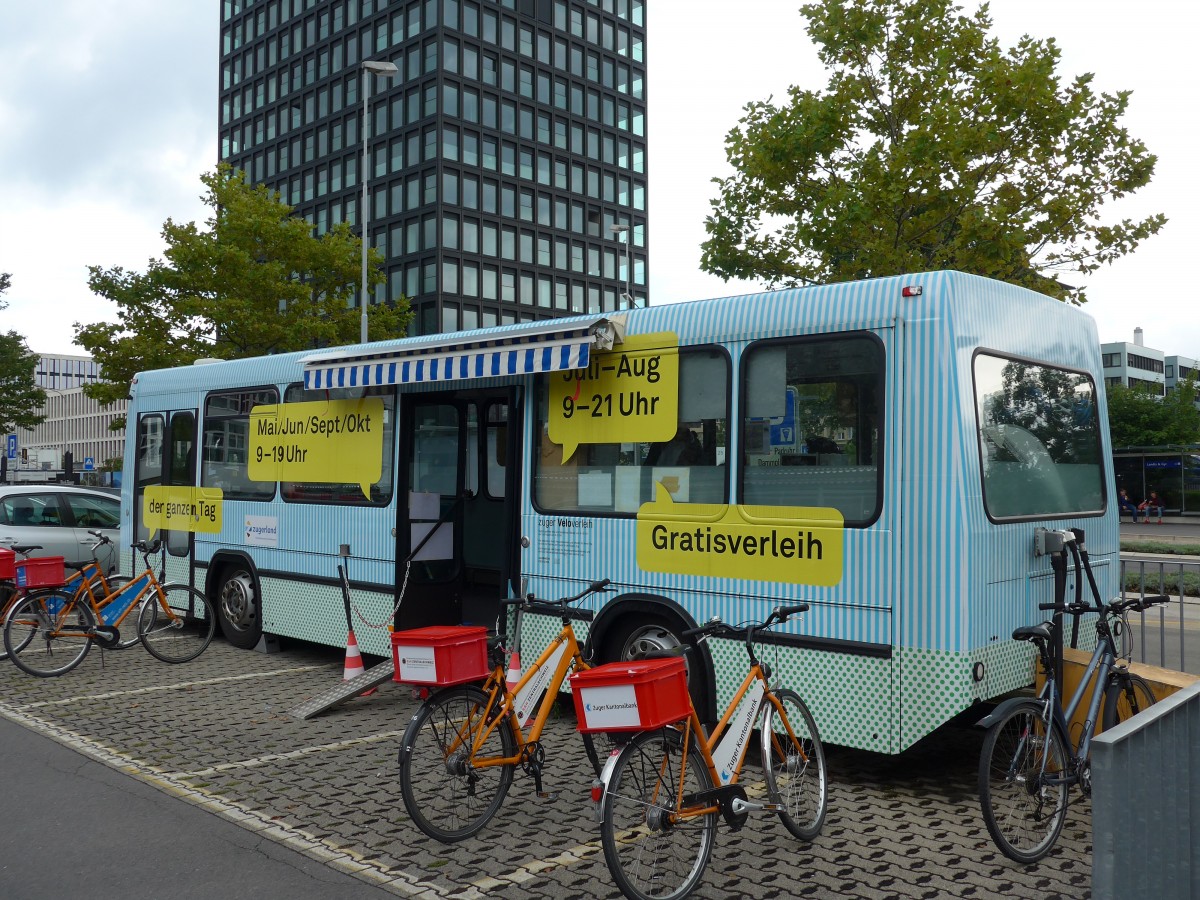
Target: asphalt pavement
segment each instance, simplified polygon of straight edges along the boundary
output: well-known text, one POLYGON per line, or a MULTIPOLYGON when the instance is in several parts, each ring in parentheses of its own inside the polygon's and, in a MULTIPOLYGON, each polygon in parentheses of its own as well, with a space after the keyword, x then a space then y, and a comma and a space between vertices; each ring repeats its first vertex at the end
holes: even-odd
MULTIPOLYGON (((417 705, 408 690, 392 684, 307 721, 289 715, 294 706, 340 681, 343 661, 339 651, 294 642, 273 656, 239 651, 218 640, 199 660, 178 667, 157 663, 139 648, 89 657, 81 668, 59 679, 33 680, 7 663, 0 666, 0 751, 9 762, 0 853, 0 896, 29 900, 45 897, 124 898, 414 896, 430 898, 615 898, 587 800, 591 774, 568 706, 545 733, 547 789, 559 793, 555 802, 535 800, 531 779, 518 773, 505 804, 481 837, 447 847, 420 834, 404 812, 397 776, 399 737, 417 705)), ((975 784, 982 733, 964 722, 943 728, 898 757, 829 747, 830 811, 823 831, 810 846, 796 841, 773 816, 753 816, 740 832, 722 824, 699 897, 935 898, 940 897, 1089 897, 1091 874, 1090 808, 1084 800, 1072 806, 1062 838, 1049 857, 1033 867, 1010 862, 992 846, 980 814, 975 784)))

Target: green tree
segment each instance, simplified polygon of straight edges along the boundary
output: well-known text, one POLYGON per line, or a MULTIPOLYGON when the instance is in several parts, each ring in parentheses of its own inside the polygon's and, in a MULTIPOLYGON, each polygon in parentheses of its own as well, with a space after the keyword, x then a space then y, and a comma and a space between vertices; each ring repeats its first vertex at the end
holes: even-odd
MULTIPOLYGON (((76 325, 76 343, 85 348, 101 366, 106 381, 85 387, 86 394, 104 403, 126 397, 132 377, 139 371, 190 364, 198 358, 234 359, 358 341, 362 314, 353 301, 361 277, 361 242, 344 222, 336 224, 323 236, 314 238, 312 226, 265 186, 248 184, 244 174, 224 165, 200 178, 206 189, 202 199, 212 212, 204 227, 167 221, 161 231, 167 246, 163 260, 151 260, 146 273, 90 266, 89 286, 93 292, 117 303, 117 321, 76 325)), ((403 336, 411 316, 407 300, 371 306, 368 331, 371 340, 403 336)), ((368 278, 372 286, 384 283, 380 254, 371 247, 368 278)))
POLYGON ((1113 448, 1161 446, 1171 444, 1187 444, 1200 442, 1200 412, 1194 405, 1197 389, 1194 379, 1186 379, 1163 397, 1153 394, 1144 386, 1128 387, 1119 384, 1107 386, 1107 395, 1111 441, 1113 448))
MULTIPOLYGON (((46 403, 46 393, 36 384, 35 375, 38 355, 29 350, 23 336, 14 330, 0 333, 0 434, 8 434, 19 428, 31 429, 45 420, 45 416, 38 412, 46 403)), ((0 273, 0 295, 4 294, 11 285, 10 273, 0 273)), ((0 299, 0 311, 7 308, 7 302, 0 299)))
POLYGON ((969 17, 951 0, 820 0, 800 7, 830 78, 823 92, 790 87, 786 103, 752 102, 725 142, 734 175, 720 180, 702 249, 702 268, 726 278, 764 279, 774 286, 839 281, 943 268, 990 276, 1075 303, 1087 302, 1083 289, 1063 284, 1059 278, 1087 274, 1129 252, 1164 226, 1164 215, 1104 224, 1101 207, 1148 184, 1157 159, 1119 124, 1131 93, 1095 94, 1090 73, 1063 84, 1056 72, 1061 53, 1054 40, 1023 37, 1008 51, 987 35, 992 24, 986 3, 969 17))

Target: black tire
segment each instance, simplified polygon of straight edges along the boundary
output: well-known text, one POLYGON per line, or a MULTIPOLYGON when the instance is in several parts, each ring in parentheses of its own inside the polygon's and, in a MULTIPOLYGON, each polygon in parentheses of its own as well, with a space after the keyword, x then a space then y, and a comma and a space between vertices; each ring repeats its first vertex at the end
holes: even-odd
POLYGON ((982 811, 988 830, 999 849, 1008 857, 1022 863, 1036 862, 1051 850, 1064 824, 1067 805, 1068 785, 1066 778, 1069 758, 1064 740, 1056 727, 1047 730, 1040 705, 1034 701, 1014 706, 989 729, 982 748, 979 772, 979 791, 982 811))
POLYGON ((1102 730, 1107 730, 1154 704, 1156 699, 1148 682, 1140 676, 1118 669, 1112 673, 1106 686, 1102 719, 1102 730))
POLYGON ((254 649, 263 634, 259 585, 253 573, 244 564, 236 563, 223 569, 217 595, 216 604, 221 630, 228 643, 240 649, 254 649))
MULTIPOLYGON (((483 727, 488 697, 477 686, 450 687, 433 695, 418 708, 405 732, 399 754, 400 782, 404 804, 410 816, 423 833, 443 843, 454 843, 473 836, 489 822, 501 806, 513 779, 513 764, 479 767, 472 765, 470 748, 477 732, 483 727)), ((516 755, 516 741, 511 729, 511 718, 496 724, 483 744, 475 754, 476 758, 510 758, 516 755)))
POLYGON ((161 595, 151 592, 149 601, 142 606, 137 623, 137 632, 140 640, 150 654, 161 661, 174 664, 187 662, 196 658, 209 646, 215 633, 216 619, 212 605, 205 595, 197 589, 181 584, 161 585, 161 595))
POLYGON ((683 771, 683 737, 675 728, 638 734, 623 748, 614 765, 602 803, 601 834, 606 864, 620 891, 633 900, 673 900, 687 896, 701 881, 715 841, 717 814, 712 812, 677 819, 675 812, 682 806, 681 797, 712 788, 711 777, 693 735, 683 771))
MULTIPOLYGON (((21 596, 11 584, 0 584, 0 630, 7 619, 9 613, 19 600, 21 596)), ((0 638, 0 661, 8 659, 9 653, 0 638)), ((33 632, 28 632, 30 640, 33 632)))
POLYGON ((89 635, 95 624, 95 616, 86 602, 76 602, 69 593, 51 590, 32 593, 19 600, 11 610, 4 626, 4 647, 10 659, 24 672, 39 677, 56 677, 67 673, 83 662, 91 648, 92 641, 89 635))
POLYGON ((768 700, 763 710, 761 729, 761 756, 768 794, 772 802, 780 805, 779 816, 785 827, 800 840, 811 841, 819 834, 828 810, 828 773, 825 756, 814 718, 797 693, 786 689, 774 693, 782 707, 783 717, 768 700))

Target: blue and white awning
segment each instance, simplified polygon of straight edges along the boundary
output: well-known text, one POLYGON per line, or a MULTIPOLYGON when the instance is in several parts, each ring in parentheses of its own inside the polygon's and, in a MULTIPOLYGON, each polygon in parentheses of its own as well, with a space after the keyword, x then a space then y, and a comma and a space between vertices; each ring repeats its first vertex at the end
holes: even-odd
POLYGON ((592 349, 608 350, 623 337, 623 321, 602 318, 591 320, 560 320, 492 329, 472 335, 440 335, 389 343, 385 346, 364 345, 312 354, 303 359, 305 388, 319 389, 444 382, 572 370, 587 367, 592 349))

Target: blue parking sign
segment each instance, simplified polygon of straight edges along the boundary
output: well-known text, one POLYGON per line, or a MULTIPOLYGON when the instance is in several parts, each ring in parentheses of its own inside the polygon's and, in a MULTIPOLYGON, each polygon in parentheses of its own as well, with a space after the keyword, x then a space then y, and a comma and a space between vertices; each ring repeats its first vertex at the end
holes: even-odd
POLYGON ((8 434, 6 444, 6 455, 8 459, 16 460, 17 456, 18 447, 16 434, 8 434))

